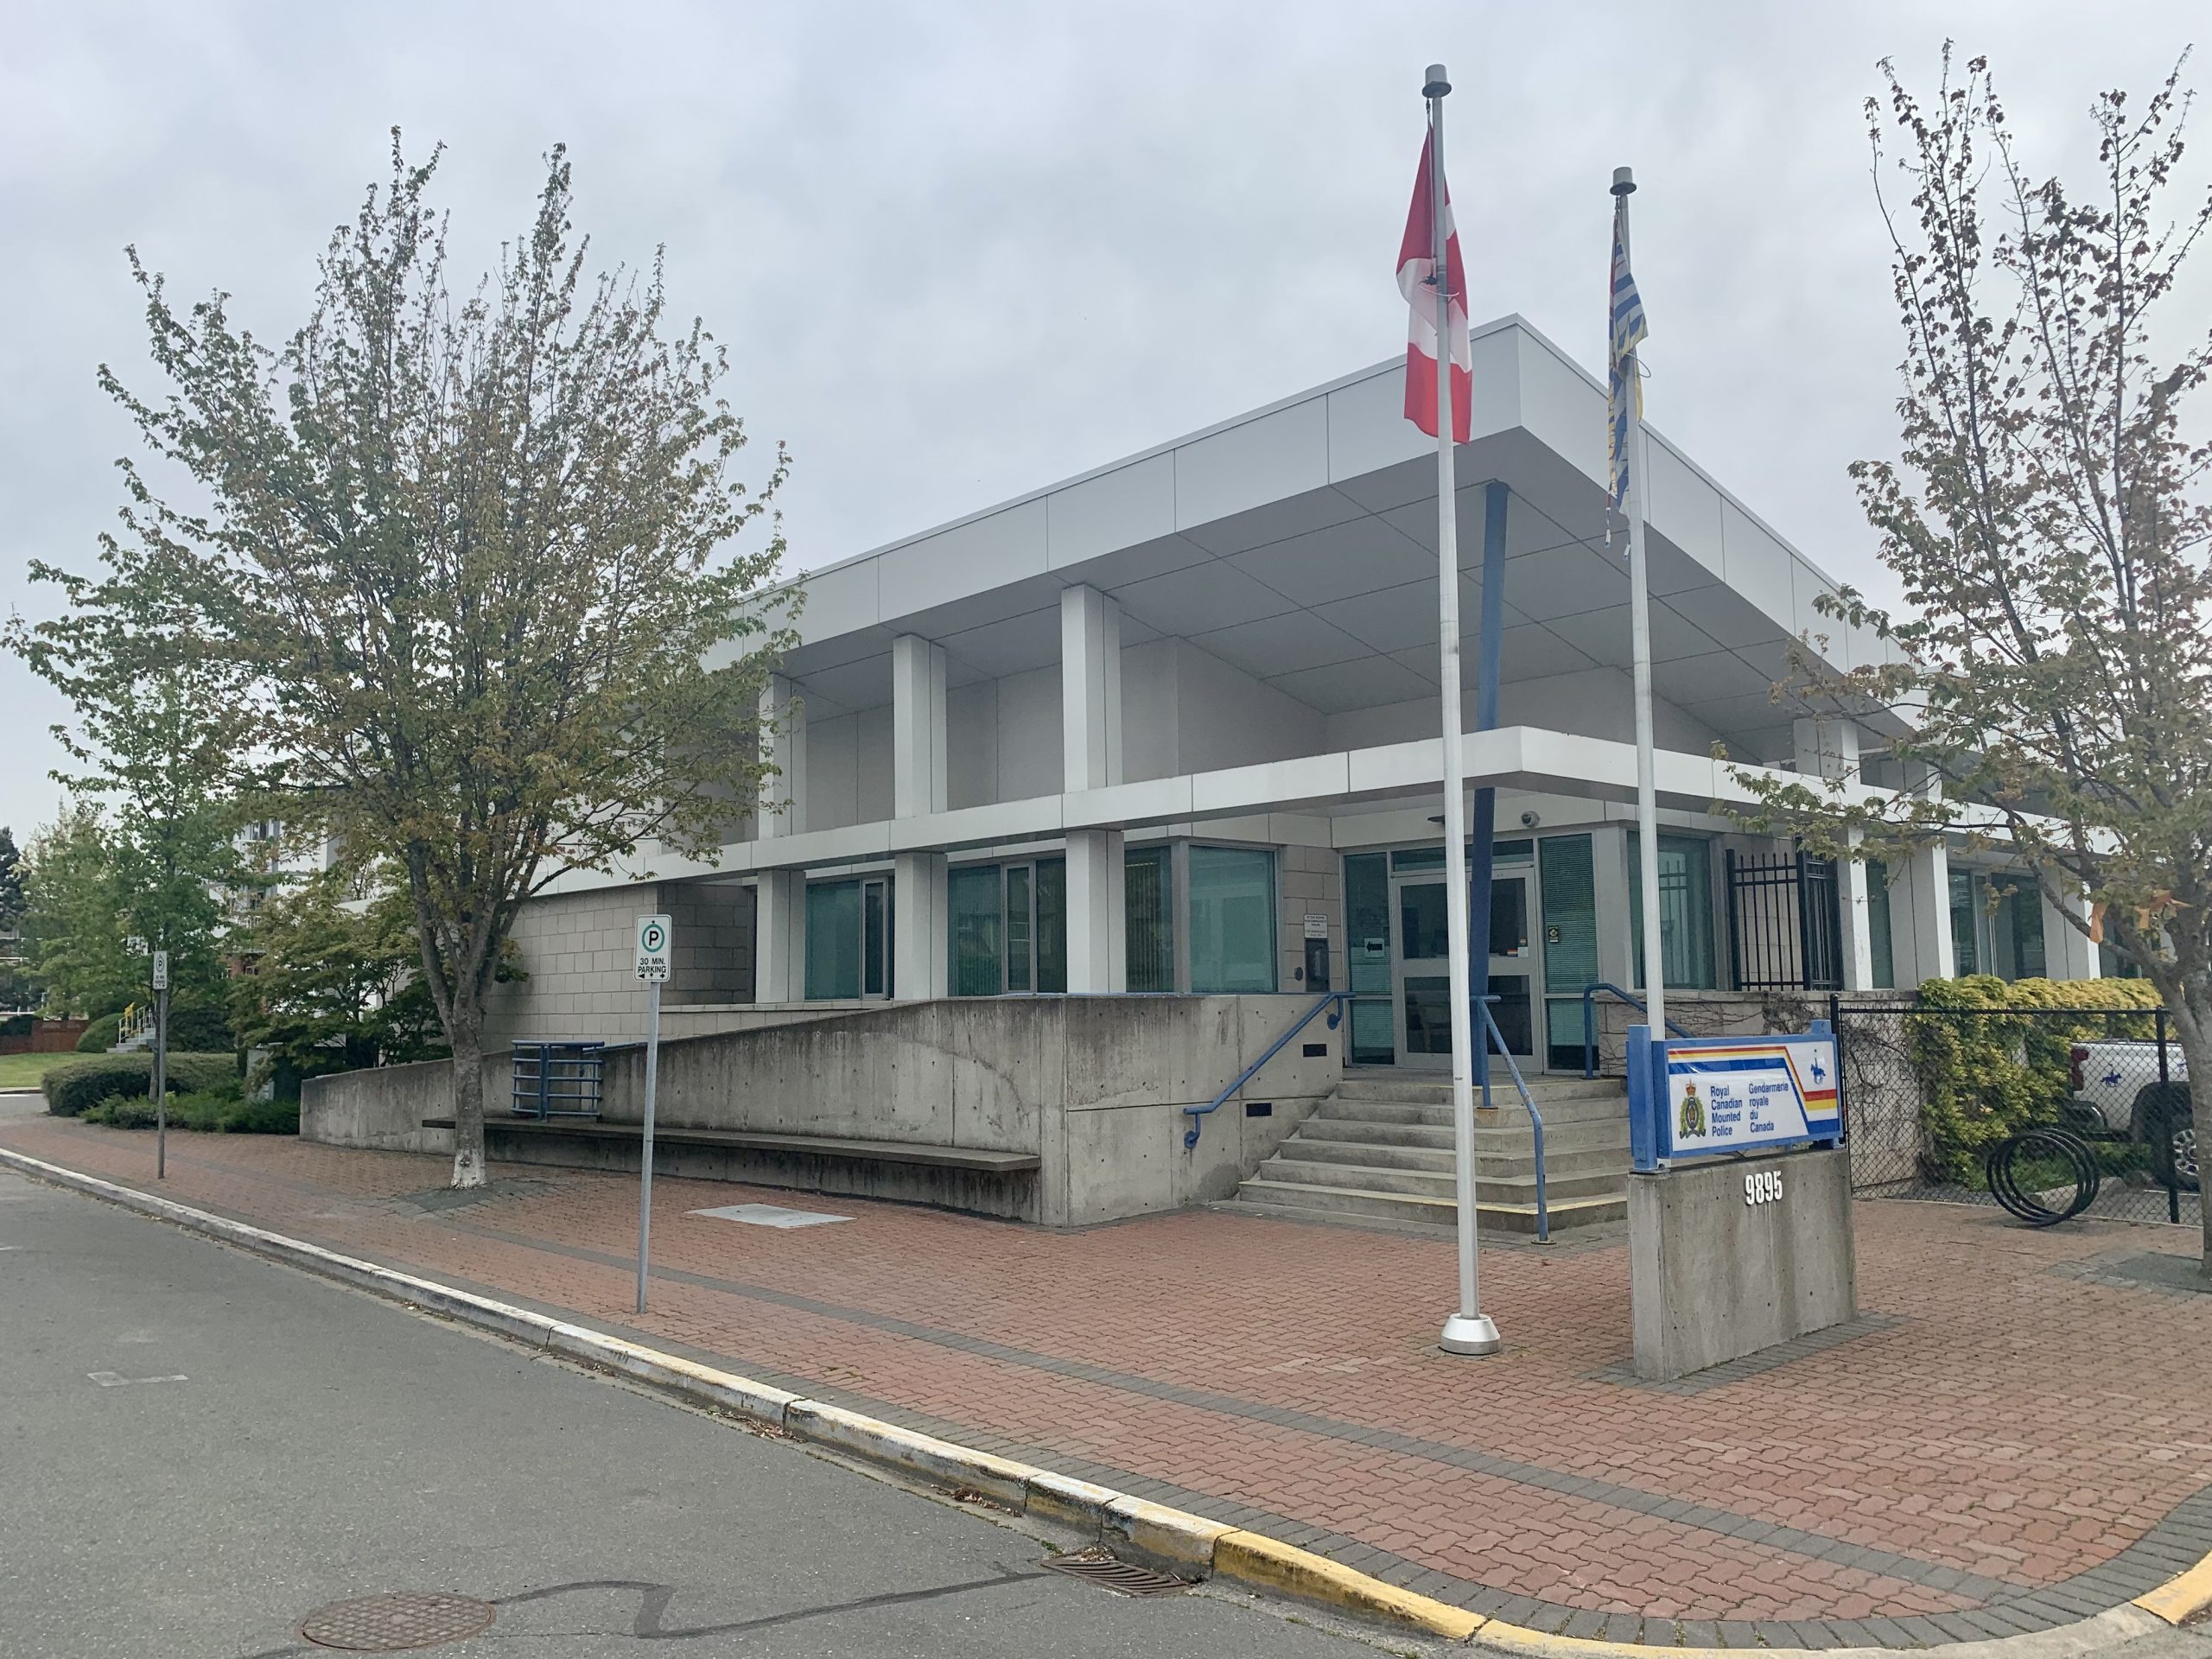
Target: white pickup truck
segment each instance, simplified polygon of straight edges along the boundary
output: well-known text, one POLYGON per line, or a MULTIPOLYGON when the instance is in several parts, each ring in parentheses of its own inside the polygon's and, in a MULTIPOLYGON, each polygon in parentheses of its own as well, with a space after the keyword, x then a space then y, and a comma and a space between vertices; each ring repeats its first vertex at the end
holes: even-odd
POLYGON ((2073 1107, 2095 1121, 2082 1124, 2146 1145, 2156 1179, 2194 1192, 2199 1185, 2199 1165, 2185 1058, 2178 1043, 2168 1040, 2164 1046, 2164 1078, 2161 1078, 2159 1044, 2154 1040, 2094 1039, 2071 1046, 2070 1077, 2073 1107))

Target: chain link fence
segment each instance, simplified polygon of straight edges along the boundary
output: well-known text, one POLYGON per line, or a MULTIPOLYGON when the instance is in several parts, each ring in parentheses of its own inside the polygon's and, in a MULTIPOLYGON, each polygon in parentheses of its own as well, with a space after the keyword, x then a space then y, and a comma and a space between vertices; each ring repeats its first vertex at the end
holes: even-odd
POLYGON ((2185 1062, 2164 1010, 1860 1006, 1835 1007, 1852 1180, 1859 1196, 1999 1205, 2037 1225, 2086 1215, 2132 1221, 2199 1224, 2199 1165, 2185 1062))

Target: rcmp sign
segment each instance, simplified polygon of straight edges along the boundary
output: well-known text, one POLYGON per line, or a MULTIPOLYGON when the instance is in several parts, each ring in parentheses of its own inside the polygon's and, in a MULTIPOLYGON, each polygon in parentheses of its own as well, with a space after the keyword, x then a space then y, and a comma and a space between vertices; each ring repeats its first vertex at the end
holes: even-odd
POLYGON ((1662 1156, 1671 1159, 1745 1152, 1840 1137, 1841 1127, 1836 1076, 1836 1046, 1832 1035, 1670 1043, 1666 1047, 1666 1090, 1658 1125, 1662 1156))

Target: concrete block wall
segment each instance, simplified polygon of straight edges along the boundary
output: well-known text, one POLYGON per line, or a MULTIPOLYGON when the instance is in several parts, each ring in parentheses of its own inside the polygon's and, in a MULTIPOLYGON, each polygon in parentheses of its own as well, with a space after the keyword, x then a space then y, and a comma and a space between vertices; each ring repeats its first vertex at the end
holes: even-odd
POLYGON ((1348 988, 1340 855, 1333 848, 1293 844, 1281 847, 1276 854, 1280 945, 1278 987, 1287 994, 1313 995, 1303 975, 1306 958, 1305 918, 1309 912, 1323 915, 1328 919, 1331 987, 1341 990, 1348 988))
POLYGON ((749 1002, 753 999, 755 970, 754 931, 756 894, 752 887, 728 882, 686 881, 663 883, 658 889, 661 908, 671 918, 676 944, 671 978, 664 991, 664 1007, 749 1002))
POLYGON ((486 1042, 500 1047, 514 1039, 577 1039, 643 1036, 645 1000, 634 976, 635 918, 659 909, 658 890, 648 886, 551 895, 522 906, 512 935, 527 981, 493 986, 487 1014, 486 1042))

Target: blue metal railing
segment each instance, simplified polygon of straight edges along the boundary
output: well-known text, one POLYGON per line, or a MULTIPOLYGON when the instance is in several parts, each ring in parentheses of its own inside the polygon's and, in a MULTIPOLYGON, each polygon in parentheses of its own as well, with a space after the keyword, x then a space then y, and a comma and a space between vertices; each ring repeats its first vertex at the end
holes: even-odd
MULTIPOLYGON (((1609 994, 1649 1017, 1649 1009, 1642 1000, 1609 982, 1594 982, 1586 985, 1582 993, 1585 1071, 1585 1079, 1596 1077, 1596 1039, 1594 1020, 1594 997, 1600 993, 1609 994)), ((1668 1030, 1677 1037, 1689 1039, 1693 1034, 1669 1018, 1666 1022, 1668 1030)))
POLYGON ((1183 1110, 1194 1120, 1185 1133, 1184 1142, 1186 1151, 1193 1150, 1199 1141, 1204 1117, 1217 1109, 1246 1084, 1279 1052, 1325 1008, 1330 1014, 1326 1023, 1332 1030, 1341 1025, 1343 1010, 1336 1005, 1350 1001, 1351 993, 1333 991, 1323 995, 1301 1017, 1275 1039, 1262 1054, 1211 1102, 1202 1106, 1186 1106, 1183 1110))
MULTIPOLYGON (((1509 1071, 1531 1124, 1538 1241, 1548 1243, 1549 1235, 1545 1158, 1545 1128, 1540 1112, 1496 1021, 1491 1005, 1502 1000, 1493 994, 1482 999, 1481 1006, 1490 1042, 1494 1043, 1497 1052, 1505 1059, 1509 1071)), ((1489 1069, 1486 1062, 1482 1083, 1485 1105, 1489 1105, 1489 1069)))

